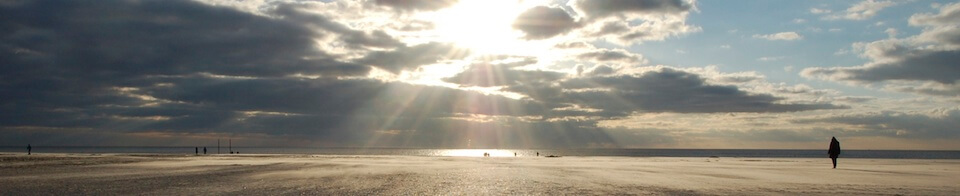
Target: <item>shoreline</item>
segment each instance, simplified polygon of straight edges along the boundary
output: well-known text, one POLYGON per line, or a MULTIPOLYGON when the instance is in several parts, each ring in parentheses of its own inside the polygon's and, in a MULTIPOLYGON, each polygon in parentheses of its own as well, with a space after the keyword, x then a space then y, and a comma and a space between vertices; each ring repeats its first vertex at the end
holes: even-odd
MULTIPOLYGON (((820 158, 827 157, 826 150, 772 149, 451 149, 407 148, 269 148, 248 148, 244 147, 233 150, 247 154, 273 154, 292 155, 315 154, 340 155, 407 155, 430 156, 482 156, 483 153, 488 152, 493 156, 514 156, 515 153, 521 156, 549 155, 570 156, 604 156, 627 157, 688 157, 692 158, 703 157, 745 157, 768 158, 820 158)), ((934 150, 845 150, 840 158, 870 158, 893 159, 955 159, 960 160, 960 151, 934 150)), ((159 154, 171 154, 192 155, 195 148, 168 147, 148 148, 132 148, 126 147, 108 148, 94 147, 72 148, 57 148, 35 147, 33 153, 108 154, 118 153, 127 154, 136 153, 159 154)), ((26 149, 0 148, 0 154, 9 154, 26 153, 26 149)), ((213 148, 207 152, 211 155, 216 154, 217 150, 213 148)), ((229 151, 223 151, 219 154, 229 154, 229 151)))

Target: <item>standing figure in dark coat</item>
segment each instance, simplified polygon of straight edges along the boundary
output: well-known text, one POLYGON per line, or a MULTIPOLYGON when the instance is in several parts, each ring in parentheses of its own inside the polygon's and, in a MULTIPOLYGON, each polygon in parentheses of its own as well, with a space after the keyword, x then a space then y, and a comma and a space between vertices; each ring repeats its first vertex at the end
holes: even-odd
POLYGON ((833 137, 831 141, 830 146, 828 152, 829 155, 832 160, 833 164, 833 168, 835 169, 837 164, 837 159, 839 155, 840 153, 841 155, 841 150, 839 141, 834 137, 833 137))
POLYGON ((28 151, 28 155, 31 155, 32 153, 32 147, 29 143, 27 147, 28 151))

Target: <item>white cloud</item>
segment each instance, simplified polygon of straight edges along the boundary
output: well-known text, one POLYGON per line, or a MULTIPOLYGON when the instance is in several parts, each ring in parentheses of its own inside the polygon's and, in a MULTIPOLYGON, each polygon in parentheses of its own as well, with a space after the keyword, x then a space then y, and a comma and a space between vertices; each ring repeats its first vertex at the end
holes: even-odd
POLYGON ((810 11, 811 13, 816 14, 822 14, 831 13, 832 11, 828 9, 821 9, 815 8, 811 8, 810 11))
POLYGON ((781 60, 785 58, 784 56, 771 56, 769 57, 762 57, 755 59, 758 61, 763 61, 767 62, 772 61, 776 61, 781 60))
POLYGON ((948 5, 939 6, 941 12, 937 14, 925 13, 916 14, 910 17, 909 24, 913 26, 932 25, 956 25, 958 20, 960 22, 960 3, 946 4, 948 5))
POLYGON ((729 45, 721 45, 720 48, 727 49, 731 49, 731 46, 729 45))
POLYGON ((955 65, 960 59, 960 24, 953 22, 955 18, 960 18, 960 4, 955 3, 942 6, 938 14, 923 13, 913 15, 910 19, 910 25, 923 27, 922 32, 918 35, 900 39, 894 37, 899 33, 896 29, 890 28, 886 31, 891 38, 867 43, 857 43, 853 44, 854 51, 860 52, 862 57, 868 58, 872 61, 858 66, 844 67, 816 67, 804 69, 800 74, 805 77, 837 81, 845 81, 854 84, 880 85, 881 89, 930 95, 953 97, 960 95, 960 74, 960 67, 955 65))
POLYGON ((804 37, 795 32, 779 32, 781 33, 777 33, 764 35, 756 34, 752 37, 757 38, 769 40, 784 40, 788 41, 795 40, 799 40, 803 38, 804 37))
POLYGON ((798 18, 799 19, 794 19, 793 22, 799 24, 807 22, 807 20, 798 18))
POLYGON ((895 39, 898 34, 898 30, 894 28, 888 28, 883 32, 887 33, 889 38, 891 39, 895 39))
POLYGON ((568 3, 578 14, 583 25, 582 32, 590 37, 600 38, 615 44, 629 45, 646 41, 660 41, 666 38, 703 31, 700 27, 686 24, 686 18, 691 10, 696 10, 695 2, 684 0, 646 0, 624 1, 599 1, 575 0, 568 3))
MULTIPOLYGON (((853 5, 849 8, 841 12, 824 16, 822 19, 827 20, 838 20, 842 19, 847 20, 865 20, 873 17, 880 11, 885 8, 895 5, 896 3, 892 1, 884 1, 866 0, 859 3, 853 5)), ((812 8, 810 13, 819 14, 826 14, 831 12, 815 12, 812 8)))
POLYGON ((850 51, 848 49, 842 48, 840 49, 834 53, 834 55, 839 56, 849 54, 850 51))
POLYGON ((433 11, 451 6, 459 1, 457 0, 441 0, 419 1, 393 0, 376 0, 372 2, 377 5, 390 7, 397 10, 404 11, 433 11))

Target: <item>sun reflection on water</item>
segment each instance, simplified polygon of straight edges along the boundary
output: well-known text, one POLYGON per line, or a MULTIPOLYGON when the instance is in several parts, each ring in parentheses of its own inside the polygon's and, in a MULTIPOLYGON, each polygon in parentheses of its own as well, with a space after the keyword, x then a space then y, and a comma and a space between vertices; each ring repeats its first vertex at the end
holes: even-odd
POLYGON ((515 156, 515 151, 495 149, 449 149, 445 150, 439 150, 438 155, 441 156, 445 156, 468 157, 482 157, 485 153, 489 153, 491 157, 511 157, 515 156))

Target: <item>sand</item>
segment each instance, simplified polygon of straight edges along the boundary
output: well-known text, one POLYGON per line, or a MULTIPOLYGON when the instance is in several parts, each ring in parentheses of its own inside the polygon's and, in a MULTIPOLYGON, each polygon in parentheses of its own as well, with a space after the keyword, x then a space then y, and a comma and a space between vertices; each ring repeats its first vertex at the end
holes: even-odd
POLYGON ((291 195, 295 194, 334 195, 500 195, 504 194, 543 195, 608 195, 612 194, 701 195, 826 195, 849 194, 886 195, 955 195, 960 192, 960 160, 844 159, 840 159, 839 169, 830 169, 830 159, 786 158, 679 158, 643 157, 448 157, 380 156, 276 155, 223 155, 201 156, 142 154, 55 154, 25 155, 0 153, 0 195, 237 195, 291 195))

